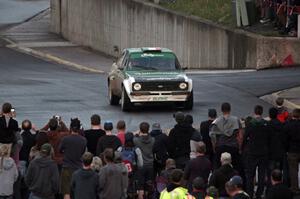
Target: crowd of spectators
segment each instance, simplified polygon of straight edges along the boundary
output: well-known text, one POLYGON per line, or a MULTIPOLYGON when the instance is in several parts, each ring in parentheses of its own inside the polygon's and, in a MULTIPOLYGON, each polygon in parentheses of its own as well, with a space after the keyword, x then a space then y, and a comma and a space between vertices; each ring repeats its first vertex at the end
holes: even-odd
POLYGON ((260 23, 270 23, 273 25, 274 29, 279 31, 279 33, 283 35, 287 35, 296 37, 297 36, 298 24, 298 16, 300 13, 300 1, 298 0, 258 0, 257 3, 260 13, 260 23))
POLYGON ((143 122, 139 124, 137 132, 130 132, 126 127, 126 121, 120 120, 116 126, 116 132, 112 122, 106 121, 102 127, 100 115, 91 115, 91 129, 83 130, 79 118, 72 118, 68 129, 60 116, 53 116, 41 130, 35 130, 30 120, 24 120, 19 128, 11 103, 3 103, 0 119, 0 199, 71 199, 124 199, 128 198, 169 199, 186 199, 222 198, 245 199, 243 198, 289 199, 300 193, 298 178, 298 173, 300 158, 300 109, 295 109, 291 114, 283 106, 284 99, 278 98, 276 107, 269 108, 269 117, 263 118, 263 107, 259 105, 254 107, 253 115, 243 119, 239 119, 231 114, 231 104, 223 103, 221 107, 222 114, 218 117, 215 109, 208 109, 208 121, 202 121, 199 129, 193 125, 193 117, 180 112, 174 114, 176 125, 168 132, 163 132, 159 123, 152 124, 152 130, 148 122, 143 122))

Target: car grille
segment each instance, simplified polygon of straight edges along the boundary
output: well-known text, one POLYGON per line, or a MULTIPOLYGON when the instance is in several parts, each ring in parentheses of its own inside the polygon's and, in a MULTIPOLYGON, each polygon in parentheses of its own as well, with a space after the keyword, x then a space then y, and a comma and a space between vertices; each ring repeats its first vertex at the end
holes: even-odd
POLYGON ((155 82, 150 81, 148 82, 141 82, 142 88, 141 90, 144 91, 176 91, 180 90, 179 85, 179 84, 183 82, 179 82, 177 81, 159 82, 155 81, 155 82))

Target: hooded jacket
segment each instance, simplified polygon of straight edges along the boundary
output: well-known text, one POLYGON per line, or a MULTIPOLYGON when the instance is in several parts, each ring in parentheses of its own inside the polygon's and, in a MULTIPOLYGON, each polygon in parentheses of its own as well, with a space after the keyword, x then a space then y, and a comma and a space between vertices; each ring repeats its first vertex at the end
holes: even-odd
POLYGON ((143 165, 146 167, 153 167, 153 160, 154 162, 153 152, 152 152, 155 140, 154 138, 153 138, 149 135, 145 136, 141 136, 137 137, 134 138, 134 143, 136 147, 140 148, 140 149, 142 153, 143 161, 143 165))
POLYGON ((46 199, 54 199, 54 195, 59 192, 59 177, 58 168, 55 162, 50 157, 46 157, 42 156, 33 160, 29 165, 29 167, 27 173, 25 177, 25 182, 29 188, 29 189, 32 193, 38 197, 40 197, 46 199))
POLYGON ((15 163, 13 159, 9 157, 1 157, 0 160, 0 196, 11 196, 13 193, 13 186, 18 177, 18 171, 15 163))
POLYGON ((194 130, 191 126, 191 125, 186 124, 182 123, 184 124, 176 124, 172 130, 170 132, 168 142, 168 149, 170 157, 174 159, 181 157, 186 157, 188 160, 190 156, 190 141, 193 134, 194 130))
MULTIPOLYGON (((175 187, 174 189, 172 188, 170 189, 169 187, 164 190, 160 195, 160 199, 181 199, 188 198, 188 190, 184 188, 179 186, 180 187, 173 186, 175 187)), ((194 198, 192 197, 191 197, 189 198, 194 198)))
POLYGON ((227 146, 234 147, 238 148, 239 147, 237 139, 237 135, 238 131, 240 128, 240 124, 238 118, 231 115, 227 117, 221 116, 212 122, 210 131, 209 135, 210 135, 212 141, 215 142, 217 147, 220 146, 227 146))
POLYGON ((98 190, 98 174, 92 170, 90 169, 80 169, 76 171, 75 171, 72 177, 71 184, 71 190, 70 194, 72 199, 81 199, 86 198, 91 199, 95 199, 97 198, 98 190))
POLYGON ((268 124, 265 120, 260 117, 256 118, 252 118, 248 126, 246 126, 244 138, 243 147, 245 153, 251 155, 257 155, 262 156, 268 155, 269 151, 270 141, 270 129, 268 124))

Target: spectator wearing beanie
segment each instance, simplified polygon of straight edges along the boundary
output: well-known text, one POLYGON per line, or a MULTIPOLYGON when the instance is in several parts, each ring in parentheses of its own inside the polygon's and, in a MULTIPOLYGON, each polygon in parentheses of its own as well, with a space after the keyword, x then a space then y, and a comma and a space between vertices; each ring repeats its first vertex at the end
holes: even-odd
POLYGON ((78 169, 82 168, 82 160, 81 158, 83 154, 86 150, 86 144, 87 142, 84 136, 78 135, 81 130, 81 124, 79 119, 75 118, 76 119, 71 119, 70 129, 71 133, 71 134, 67 136, 62 139, 61 144, 59 148, 60 152, 63 153, 63 162, 61 176, 61 191, 64 196, 64 199, 69 199, 70 197, 71 178, 73 173, 78 169))
POLYGON ((154 137, 155 141, 153 146, 154 164, 154 174, 155 176, 159 175, 161 171, 165 168, 165 163, 169 156, 168 153, 167 148, 168 140, 168 136, 162 132, 162 130, 159 123, 154 123, 152 126, 152 130, 150 133, 151 136, 154 137))
POLYGON ((97 146, 97 155, 99 155, 104 152, 105 149, 107 148, 111 148, 115 151, 121 146, 122 146, 120 139, 112 133, 113 127, 113 123, 109 121, 108 121, 104 123, 104 128, 106 135, 102 136, 98 141, 97 146))
POLYGON ((187 162, 189 162, 191 149, 190 148, 190 141, 194 131, 194 130, 189 123, 188 125, 185 121, 185 115, 181 112, 177 112, 174 116, 177 123, 171 131, 170 131, 168 139, 168 150, 170 158, 174 159, 176 162, 176 167, 183 170, 184 169, 187 162))
POLYGON ((17 180, 18 176, 18 171, 16 165, 14 161, 10 156, 9 158, 9 150, 10 152, 9 146, 5 145, 0 145, 0 192, 0 198, 3 199, 13 199, 13 188, 14 184, 17 180))
POLYGON ((36 158, 30 162, 28 170, 25 177, 25 182, 29 189, 31 193, 29 199, 45 199, 43 198, 51 199, 55 199, 55 194, 59 193, 59 174, 57 164, 50 158, 52 147, 49 143, 41 145, 40 156, 36 158))
POLYGON ((72 176, 71 185, 71 194, 70 194, 72 199, 81 199, 85 198, 92 199, 97 199, 98 194, 99 184, 98 176, 96 172, 92 170, 91 165, 91 164, 93 160, 93 154, 89 152, 85 152, 82 157, 83 164, 83 168, 80 169, 74 172, 72 176))
POLYGON ((233 199, 250 199, 249 195, 245 192, 243 190, 243 181, 241 177, 239 176, 234 176, 225 184, 226 190, 229 196, 233 199))
POLYGON ((206 154, 209 158, 212 163, 213 161, 213 156, 214 154, 211 139, 209 135, 209 131, 212 123, 216 118, 217 117, 217 113, 215 109, 209 109, 208 112, 208 120, 201 122, 200 127, 200 131, 203 142, 206 144, 206 154))
POLYGON ((209 186, 213 186, 217 188, 219 193, 218 195, 221 197, 228 197, 228 195, 225 188, 225 183, 231 179, 234 176, 238 174, 238 172, 234 170, 232 164, 231 166, 231 162, 232 162, 230 153, 229 153, 226 152, 221 154, 221 160, 220 158, 221 164, 222 166, 213 172, 212 176, 210 177, 209 186))
POLYGON ((125 141, 125 136, 126 128, 126 124, 124 120, 121 120, 117 122, 117 136, 121 142, 121 143, 124 147, 125 141))
POLYGON ((99 115, 95 114, 93 116, 92 114, 90 121, 91 119, 91 129, 87 130, 84 131, 84 135, 87 140, 87 147, 88 151, 92 153, 95 157, 97 154, 96 152, 98 140, 103 136, 105 135, 105 131, 101 129, 101 118, 99 115))

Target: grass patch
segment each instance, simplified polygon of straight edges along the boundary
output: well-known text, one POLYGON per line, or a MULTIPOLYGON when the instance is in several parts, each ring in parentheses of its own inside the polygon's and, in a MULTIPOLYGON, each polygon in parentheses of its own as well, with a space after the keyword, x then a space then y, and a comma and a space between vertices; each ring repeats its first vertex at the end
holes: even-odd
POLYGON ((176 0, 176 1, 172 3, 170 2, 162 1, 161 4, 163 6, 170 9, 188 14, 189 15, 193 15, 219 23, 226 25, 232 25, 234 22, 232 15, 231 0, 176 0))

